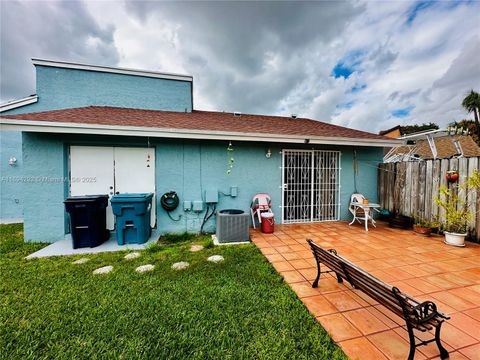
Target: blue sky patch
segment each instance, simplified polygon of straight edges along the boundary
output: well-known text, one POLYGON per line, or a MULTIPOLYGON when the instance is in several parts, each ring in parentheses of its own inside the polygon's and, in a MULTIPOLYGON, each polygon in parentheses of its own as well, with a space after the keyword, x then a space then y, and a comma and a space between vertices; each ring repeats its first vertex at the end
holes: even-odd
POLYGON ((402 118, 409 116, 414 107, 412 104, 411 106, 410 106, 403 108, 396 109, 390 112, 393 117, 402 118))
POLYGON ((342 59, 340 59, 332 70, 332 75, 336 78, 342 77, 346 79, 354 72, 358 70, 359 66, 362 62, 363 58, 365 55, 365 51, 357 50, 348 52, 342 59))
POLYGON ((351 89, 351 93, 357 93, 366 88, 367 88, 367 85, 365 84, 355 84, 351 89))
POLYGON ((414 20, 418 14, 420 12, 426 9, 436 5, 436 1, 418 1, 408 10, 407 19, 407 24, 411 24, 414 20))
POLYGON ((350 101, 338 104, 336 106, 337 109, 348 109, 352 108, 355 103, 355 101, 351 100, 353 101, 350 101))
POLYGON ((342 77, 346 79, 354 72, 353 68, 351 68, 342 63, 337 63, 335 67, 333 68, 332 73, 336 79, 337 78, 342 77))
POLYGON ((472 0, 464 0, 466 1, 459 0, 454 1, 418 1, 414 3, 407 13, 407 18, 406 22, 409 26, 413 22, 419 13, 429 8, 434 7, 446 10, 449 10, 464 4, 468 4, 472 3, 472 0))

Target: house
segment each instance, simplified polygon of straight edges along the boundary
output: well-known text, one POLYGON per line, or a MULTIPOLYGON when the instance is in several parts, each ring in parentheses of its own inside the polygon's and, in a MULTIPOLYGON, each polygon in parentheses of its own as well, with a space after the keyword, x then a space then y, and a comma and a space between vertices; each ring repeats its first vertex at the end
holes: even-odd
POLYGON ((402 136, 401 130, 402 126, 400 125, 398 125, 394 127, 389 129, 380 131, 379 134, 380 135, 391 138, 398 138, 402 136))
MULTIPOLYGON (((193 109, 193 77, 174 74, 34 59, 37 75, 37 101, 22 107, 22 113, 1 113, 0 123, 2 131, 21 131, 23 148, 23 176, 27 181, 23 189, 25 241, 53 242, 62 239, 70 232, 63 202, 66 197, 80 193, 151 192, 155 194, 151 223, 160 232, 199 232, 207 211, 232 208, 248 211, 252 197, 259 192, 271 193, 277 223, 302 223, 348 219, 348 203, 352 192, 359 191, 375 202, 377 195, 377 163, 382 162, 383 148, 398 145, 399 141, 378 135, 304 118, 203 111, 193 109), (160 195, 174 190, 181 200, 179 208, 167 214, 159 203, 160 195), (213 193, 218 197, 218 203, 207 200, 213 193)), ((203 228, 208 231, 215 230, 215 220, 212 216, 203 228)), ((109 213, 109 228, 114 229, 113 215, 109 213)))
POLYGON ((391 148, 386 154, 384 158, 384 162, 420 160, 448 159, 456 157, 480 157, 480 148, 470 135, 463 132, 452 129, 437 129, 418 132, 398 137, 398 139, 405 141, 405 144, 391 148))

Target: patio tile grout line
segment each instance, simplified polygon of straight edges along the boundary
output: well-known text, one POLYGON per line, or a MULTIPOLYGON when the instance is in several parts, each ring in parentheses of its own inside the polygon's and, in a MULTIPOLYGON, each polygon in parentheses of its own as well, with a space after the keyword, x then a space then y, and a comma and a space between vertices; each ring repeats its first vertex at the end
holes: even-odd
MULTIPOLYGON (((367 266, 366 271, 378 272, 387 274, 396 269, 407 273, 400 276, 391 275, 392 279, 386 281, 402 283, 416 293, 414 297, 430 297, 450 308, 448 314, 462 314, 475 323, 478 320, 464 311, 478 309, 477 303, 469 300, 472 296, 467 293, 456 293, 455 290, 467 289, 478 284, 476 277, 480 270, 473 261, 477 257, 478 245, 474 244, 467 251, 461 253, 456 249, 444 251, 443 245, 412 237, 410 232, 382 227, 376 230, 389 231, 389 241, 395 241, 399 235, 407 237, 404 243, 391 247, 380 246, 385 237, 380 235, 372 236, 373 232, 366 235, 354 228, 350 228, 342 233, 345 222, 307 225, 308 231, 298 229, 299 225, 281 226, 280 231, 273 237, 258 237, 262 244, 258 249, 269 248, 265 251, 281 256, 277 257, 289 267, 288 271, 295 271, 296 277, 289 281, 283 276, 284 281, 290 286, 300 300, 320 295, 326 301, 332 305, 336 312, 316 316, 311 313, 321 325, 320 318, 336 314, 341 315, 344 321, 359 334, 337 342, 341 346, 346 341, 366 337, 365 341, 383 356, 391 358, 368 338, 383 332, 394 331, 404 341, 408 341, 399 333, 405 331, 405 326, 394 320, 391 316, 380 309, 378 303, 373 304, 371 300, 367 301, 350 287, 346 286, 336 289, 320 290, 314 295, 300 296, 291 285, 302 283, 311 285, 309 271, 316 270, 311 261, 313 257, 309 257, 304 253, 309 248, 304 246, 305 250, 293 249, 296 243, 303 246, 305 238, 324 239, 321 241, 329 245, 320 245, 345 250, 344 257, 351 256, 354 262, 366 262, 367 266), (379 330, 365 335, 343 315, 347 312, 364 309, 385 326, 386 330, 379 330), (358 307, 340 311, 329 299, 329 295, 348 293, 354 301, 362 300, 358 307), (448 294, 468 303, 472 306, 458 311, 460 306, 453 307, 446 297, 438 299, 431 295, 443 293, 448 294), (313 266, 302 268, 300 264, 291 265, 300 259, 313 266), (382 261, 398 256, 399 261, 390 262, 386 268, 382 261), (387 248, 391 250, 387 256, 374 256, 387 248), (439 286, 429 278, 440 278, 444 286, 439 286), (449 275, 456 276, 464 281, 453 281, 449 275), (350 238, 356 238, 355 244, 349 244, 350 238), (425 259, 430 252, 436 256, 425 259), (422 280, 429 291, 420 285, 422 280), (455 266, 455 271, 448 270, 450 266, 455 266), (277 251, 278 247, 284 247, 282 252, 277 251), (399 260, 403 258, 407 259, 403 264, 399 260)), ((472 337, 473 343, 456 347, 450 344, 448 337, 442 340, 452 348, 451 353, 458 353, 462 350, 480 344, 479 339, 472 337)), ((438 354, 429 356, 420 349, 421 355, 428 359, 437 358, 438 354)), ((449 324, 456 331, 467 334, 465 331, 453 324, 449 324)), ((274 263, 264 255, 277 270, 274 263)), ((336 279, 330 273, 330 278, 336 279)))

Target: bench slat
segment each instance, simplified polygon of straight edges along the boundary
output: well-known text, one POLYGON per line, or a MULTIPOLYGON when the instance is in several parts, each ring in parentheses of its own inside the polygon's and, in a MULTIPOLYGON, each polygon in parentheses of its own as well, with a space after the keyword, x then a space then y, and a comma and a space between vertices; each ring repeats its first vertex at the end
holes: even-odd
MULTIPOLYGON (((379 279, 332 251, 327 251, 316 244, 312 241, 308 241, 317 260, 324 264, 343 278, 349 281, 354 286, 365 293, 380 304, 384 306, 395 314, 403 318, 405 317, 403 309, 406 306, 413 315, 414 307, 420 304, 418 300, 400 291, 396 296, 391 285, 379 279), (401 296, 402 300, 398 299, 397 296, 401 296)), ((445 315, 441 313, 422 324, 415 324, 414 326, 421 331, 430 330, 432 326, 436 326, 440 322, 444 320, 445 315)), ((414 323, 415 318, 412 314, 411 322, 414 323)))

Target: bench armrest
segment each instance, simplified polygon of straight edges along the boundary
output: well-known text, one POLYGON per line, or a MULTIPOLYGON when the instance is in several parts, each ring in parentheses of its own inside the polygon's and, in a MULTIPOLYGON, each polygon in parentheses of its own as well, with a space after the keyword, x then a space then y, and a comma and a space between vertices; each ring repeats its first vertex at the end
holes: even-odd
POLYGON ((432 319, 436 316, 438 315, 436 304, 430 301, 425 301, 413 307, 413 314, 415 318, 415 322, 419 324, 421 324, 427 322, 432 319))

